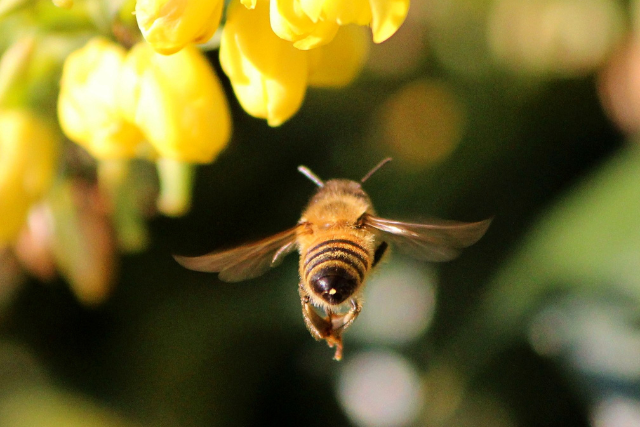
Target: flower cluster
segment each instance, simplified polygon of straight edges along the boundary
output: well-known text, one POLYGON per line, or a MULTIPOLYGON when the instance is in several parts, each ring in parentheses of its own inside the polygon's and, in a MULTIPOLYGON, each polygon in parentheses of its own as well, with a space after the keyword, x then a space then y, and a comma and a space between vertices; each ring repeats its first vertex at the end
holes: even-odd
POLYGON ((58 114, 61 126, 66 135, 99 159, 128 158, 145 155, 195 163, 211 162, 229 139, 231 122, 222 87, 202 53, 192 45, 173 55, 165 56, 154 52, 147 43, 141 42, 128 51, 119 45, 100 36, 91 40, 82 48, 69 55, 64 65, 58 102, 58 114))
MULTIPOLYGON (((278 126, 293 116, 301 106, 308 86, 327 87, 340 87, 349 83, 357 76, 367 56, 368 44, 365 35, 354 25, 371 27, 373 40, 378 43, 387 39, 400 27, 408 12, 409 0, 231 0, 226 9, 226 20, 221 31, 220 60, 224 71, 230 80, 235 94, 243 108, 251 115, 264 119, 272 126, 278 126)), ((224 0, 137 0, 136 19, 144 37, 157 52, 171 54, 192 43, 201 43, 209 39, 218 27, 224 0)))
POLYGON ((367 43, 359 28, 346 27, 340 31, 333 42, 313 50, 299 50, 294 44, 279 37, 272 31, 269 22, 270 10, 268 2, 260 0, 251 11, 237 1, 231 3, 227 11, 227 22, 223 31, 220 46, 220 60, 223 69, 230 79, 235 93, 243 108, 253 116, 266 119, 271 126, 277 126, 287 120, 298 111, 304 98, 307 86, 342 86, 348 84, 360 71, 367 53, 367 43))
POLYGON ((407 13, 409 0, 54 0, 50 1, 12 0, 0 9, 0 215, 0 255, 9 248, 28 270, 42 278, 50 278, 57 269, 64 274, 82 301, 98 303, 108 292, 113 273, 115 247, 126 250, 142 249, 146 241, 144 218, 157 211, 170 215, 183 215, 189 208, 194 164, 212 162, 226 146, 231 136, 232 120, 224 89, 206 53, 217 49, 221 66, 243 110, 275 127, 290 119, 301 107, 308 87, 342 87, 356 79, 367 57, 370 38, 363 27, 370 27, 374 42, 383 42, 399 28, 407 13))

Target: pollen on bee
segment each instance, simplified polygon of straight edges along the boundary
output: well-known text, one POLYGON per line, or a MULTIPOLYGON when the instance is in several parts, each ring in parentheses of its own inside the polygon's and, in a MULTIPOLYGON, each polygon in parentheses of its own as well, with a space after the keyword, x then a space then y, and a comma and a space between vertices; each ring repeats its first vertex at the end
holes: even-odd
POLYGON ((329 294, 332 295, 333 295, 337 292, 335 288, 331 288, 333 289, 330 289, 329 294))

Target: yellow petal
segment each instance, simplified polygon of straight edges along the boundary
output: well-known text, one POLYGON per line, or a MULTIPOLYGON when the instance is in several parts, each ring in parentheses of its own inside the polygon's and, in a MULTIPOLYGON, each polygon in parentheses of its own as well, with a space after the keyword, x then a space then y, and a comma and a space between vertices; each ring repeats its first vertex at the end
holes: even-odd
POLYGON ((322 19, 335 22, 341 25, 345 25, 353 23, 359 25, 368 25, 371 21, 371 11, 370 0, 351 0, 347 1, 343 0, 322 0, 322 19))
POLYGON ((241 0, 241 3, 246 7, 249 9, 253 9, 256 7, 257 1, 258 0, 241 0))
POLYGON ((230 136, 231 128, 231 120, 224 92, 210 64, 201 52, 195 46, 190 45, 174 55, 166 56, 157 53, 145 42, 136 45, 128 54, 124 64, 122 76, 118 91, 118 100, 123 115, 138 126, 161 157, 187 162, 210 163, 226 145, 230 136))
POLYGON ((0 235, 0 245, 15 239, 25 221, 27 213, 31 205, 44 195, 52 183, 57 163, 58 142, 50 126, 31 113, 25 110, 0 111, 0 170, 0 235))
POLYGON ((290 0, 295 3, 296 7, 300 8, 313 22, 318 22, 323 16, 323 8, 325 0, 290 0))
POLYGON ((335 35, 339 27, 337 23, 329 21, 320 21, 314 22, 291 0, 271 0, 270 15, 271 26, 274 32, 281 38, 288 41, 294 42, 294 46, 299 49, 306 50, 311 49, 330 42, 335 35))
POLYGON ((64 64, 58 101, 58 115, 61 127, 69 139, 81 145, 97 158, 118 158, 133 157, 142 141, 142 136, 136 127, 121 116, 116 103, 116 88, 126 51, 122 47, 103 38, 98 37, 93 39, 82 48, 69 55, 64 64))
POLYGON ((408 0, 369 0, 371 5, 371 27, 373 34, 373 39, 375 43, 380 43, 386 40, 394 34, 403 23, 407 15, 410 1, 408 0))
POLYGON ((366 30, 362 27, 352 25, 342 27, 332 42, 317 49, 310 51, 311 58, 310 63, 309 85, 317 87, 338 87, 347 85, 357 77, 363 67, 368 55, 370 43, 366 30))
POLYGON ((291 3, 297 4, 307 17, 314 22, 321 21, 328 21, 342 25, 353 24, 370 26, 372 29, 374 41, 379 44, 394 34, 402 24, 408 12, 409 0, 291 0, 287 0, 291 3))
POLYGON ((136 18, 140 29, 143 35, 156 51, 165 54, 171 54, 177 52, 189 43, 203 43, 210 39, 218 27, 220 22, 224 0, 138 0, 136 4, 136 18))
POLYGON ((253 11, 243 7, 235 0, 227 8, 227 20, 222 35, 220 50, 220 59, 222 67, 230 80, 237 98, 244 109, 253 116, 266 119, 271 126, 278 126, 297 112, 301 105, 306 91, 308 68, 306 52, 294 48, 292 44, 277 37, 271 29, 269 21, 269 9, 267 1, 261 0, 253 11))

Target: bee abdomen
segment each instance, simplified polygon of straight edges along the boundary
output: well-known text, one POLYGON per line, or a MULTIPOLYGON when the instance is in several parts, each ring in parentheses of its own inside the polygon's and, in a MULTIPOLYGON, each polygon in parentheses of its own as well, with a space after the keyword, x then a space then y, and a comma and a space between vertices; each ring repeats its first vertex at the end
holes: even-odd
POLYGON ((333 239, 320 243, 308 251, 303 264, 303 274, 315 292, 328 302, 332 304, 339 304, 352 295, 362 281, 370 265, 369 260, 370 256, 365 248, 353 241, 346 239, 333 239))
POLYGON ((331 265, 354 272, 362 282, 364 276, 369 267, 369 261, 370 255, 364 247, 354 241, 346 239, 332 239, 320 243, 307 251, 303 264, 304 274, 307 279, 312 274, 325 267, 331 265))

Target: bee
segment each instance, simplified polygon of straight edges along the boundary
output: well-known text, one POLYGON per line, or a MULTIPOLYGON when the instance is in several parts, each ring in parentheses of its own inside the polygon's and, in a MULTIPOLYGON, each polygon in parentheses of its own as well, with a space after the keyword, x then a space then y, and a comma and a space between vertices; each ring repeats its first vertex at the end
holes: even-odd
POLYGON ((340 360, 343 352, 342 334, 355 321, 362 309, 362 293, 367 275, 380 261, 390 245, 421 260, 438 262, 451 260, 459 254, 460 250, 477 242, 485 233, 491 220, 468 223, 438 220, 422 223, 406 223, 377 216, 369 197, 361 185, 391 159, 387 158, 377 165, 358 182, 342 179, 323 181, 304 165, 297 169, 319 187, 304 210, 300 219, 294 227, 262 240, 225 251, 219 251, 196 257, 174 256, 178 263, 191 270, 219 273, 219 279, 230 283, 257 277, 281 263, 284 257, 297 249, 300 255, 298 288, 304 322, 311 335, 317 340, 325 340, 331 348, 335 347, 334 359, 340 360))

